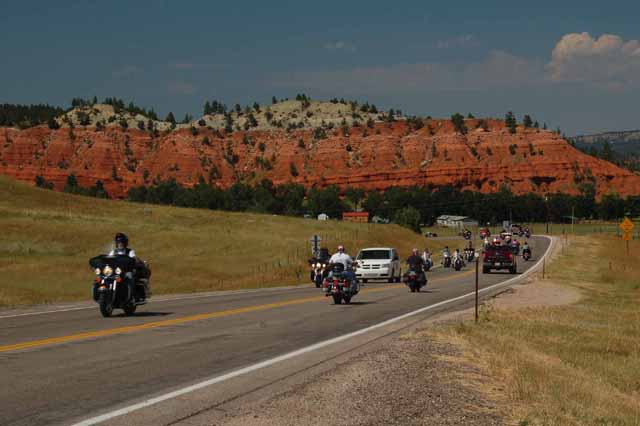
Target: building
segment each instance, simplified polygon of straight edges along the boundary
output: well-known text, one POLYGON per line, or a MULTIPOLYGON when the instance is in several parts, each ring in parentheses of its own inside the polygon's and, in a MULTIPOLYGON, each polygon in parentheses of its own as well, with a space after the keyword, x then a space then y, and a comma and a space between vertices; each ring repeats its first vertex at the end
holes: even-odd
POLYGON ((343 221, 355 222, 366 223, 368 222, 369 216, 368 212, 344 212, 342 217, 343 221))
POLYGON ((326 214, 322 213, 318 215, 317 218, 320 221, 324 221, 329 220, 329 216, 326 214))
POLYGON ((473 227, 477 227, 479 224, 477 220, 474 220, 466 216, 446 215, 442 215, 437 218, 437 223, 439 226, 450 227, 459 229, 473 227))

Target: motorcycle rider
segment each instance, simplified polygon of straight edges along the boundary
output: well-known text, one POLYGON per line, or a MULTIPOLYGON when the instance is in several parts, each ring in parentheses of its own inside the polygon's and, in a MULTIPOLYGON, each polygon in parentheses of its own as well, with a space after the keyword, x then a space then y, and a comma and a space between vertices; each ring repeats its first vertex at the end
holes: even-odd
MULTIPOLYGON (((146 270, 146 266, 142 260, 138 259, 134 250, 128 247, 129 240, 126 234, 119 232, 115 234, 114 243, 114 249, 109 252, 108 256, 124 255, 134 259, 136 261, 134 270, 125 273, 125 280, 128 286, 130 295, 135 295, 136 275, 137 270, 146 270)), ((149 294, 148 281, 145 285, 145 292, 149 294)), ((136 296, 136 302, 139 298, 136 296)))
POLYGON ((445 260, 446 258, 450 258, 451 256, 450 250, 448 246, 445 246, 442 253, 442 262, 443 266, 445 264, 445 260))
MULTIPOLYGON (((328 262, 331 264, 336 264, 341 263, 344 267, 344 278, 351 282, 352 293, 357 290, 357 282, 355 274, 351 269, 353 262, 352 257, 346 253, 343 245, 339 245, 336 253, 332 255, 328 262)), ((332 268, 329 275, 330 278, 333 274, 332 268)))
POLYGON ((425 269, 429 270, 433 265, 433 260, 432 262, 431 254, 428 248, 425 248, 422 254, 422 258, 424 262, 425 266, 425 269))
POLYGON ((522 250, 523 256, 524 254, 524 253, 528 252, 529 255, 531 255, 531 250, 528 244, 528 242, 526 239, 523 244, 522 250))
POLYGON ((457 247, 454 252, 452 262, 452 264, 453 266, 458 258, 461 262, 463 267, 465 264, 464 259, 460 252, 460 251, 457 247))
POLYGON ((409 268, 414 270, 417 275, 417 280, 421 285, 425 285, 427 280, 426 275, 424 271, 425 261, 419 254, 417 248, 412 249, 412 255, 406 260, 406 264, 409 265, 409 268))
POLYGON ((475 250, 473 246, 473 242, 471 241, 469 241, 468 245, 465 249, 465 255, 468 259, 472 259, 472 256, 475 256, 475 250))

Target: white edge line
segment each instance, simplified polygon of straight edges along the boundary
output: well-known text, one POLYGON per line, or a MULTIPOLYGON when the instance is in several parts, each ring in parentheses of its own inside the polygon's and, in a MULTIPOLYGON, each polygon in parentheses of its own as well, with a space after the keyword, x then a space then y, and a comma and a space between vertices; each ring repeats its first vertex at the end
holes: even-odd
MULTIPOLYGON (((362 329, 308 346, 234 371, 158 396, 117 410, 84 420, 70 426, 91 426, 173 398, 249 373, 275 364, 325 347, 391 324, 432 309, 467 298, 475 294, 475 291, 454 298, 439 302, 362 329)), ((522 279, 538 269, 540 264, 549 253, 555 242, 555 237, 541 236, 550 240, 550 244, 542 257, 530 268, 518 276, 479 290, 480 294, 498 287, 505 286, 522 279)))

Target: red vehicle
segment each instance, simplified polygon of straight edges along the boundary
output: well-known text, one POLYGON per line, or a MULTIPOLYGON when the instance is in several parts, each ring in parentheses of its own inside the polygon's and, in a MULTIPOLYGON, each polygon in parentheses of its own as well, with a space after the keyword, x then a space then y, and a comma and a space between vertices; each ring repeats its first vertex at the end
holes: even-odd
POLYGON ((489 229, 487 228, 481 228, 479 232, 480 238, 483 239, 487 237, 490 237, 491 234, 489 229))
POLYGON ((514 255, 513 250, 509 245, 491 245, 485 249, 483 260, 483 273, 488 273, 492 270, 509 270, 510 274, 515 274, 517 270, 516 256, 514 255))

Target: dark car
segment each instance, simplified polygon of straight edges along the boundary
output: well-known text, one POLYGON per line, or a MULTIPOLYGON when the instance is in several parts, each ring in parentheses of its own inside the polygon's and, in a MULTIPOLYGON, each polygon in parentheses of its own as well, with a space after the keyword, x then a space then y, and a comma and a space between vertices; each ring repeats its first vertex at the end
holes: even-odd
POLYGON ((513 250, 509 245, 492 245, 485 249, 483 260, 483 273, 488 273, 492 270, 509 270, 510 274, 515 274, 517 270, 516 256, 514 255, 513 250))

